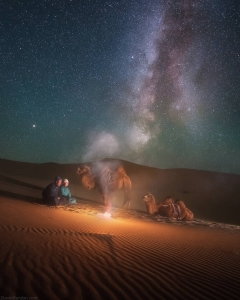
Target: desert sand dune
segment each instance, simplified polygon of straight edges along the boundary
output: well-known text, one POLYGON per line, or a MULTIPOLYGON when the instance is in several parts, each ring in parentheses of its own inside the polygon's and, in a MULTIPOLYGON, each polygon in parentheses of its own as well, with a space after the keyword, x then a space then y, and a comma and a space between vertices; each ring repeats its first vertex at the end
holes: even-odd
POLYGON ((1 265, 1 287, 2 295, 7 296, 21 295, 30 296, 36 296, 43 299, 168 299, 237 299, 240 291, 240 280, 238 275, 240 263, 240 237, 238 227, 233 230, 203 226, 179 226, 175 224, 163 223, 134 218, 120 218, 105 219, 96 213, 90 213, 95 209, 101 211, 101 207, 85 206, 86 213, 76 212, 76 208, 68 211, 64 207, 52 208, 24 201, 1 197, 0 204, 2 215, 0 223, 0 234, 2 246, 0 251, 1 265))
POLYGON ((0 179, 0 295, 4 297, 14 296, 37 297, 41 299, 239 299, 240 289, 239 269, 240 265, 240 227, 234 213, 226 216, 227 210, 224 204, 238 208, 237 198, 239 194, 238 182, 239 176, 235 175, 189 170, 160 170, 122 162, 133 183, 133 197, 132 210, 123 210, 117 207, 123 202, 117 198, 123 196, 117 194, 111 218, 103 218, 104 208, 97 193, 85 191, 80 185, 74 185, 76 165, 38 164, 30 164, 7 161, 0 161, 1 174, 0 179), (156 194, 159 199, 172 191, 173 198, 181 196, 194 213, 195 219, 189 222, 182 222, 154 215, 148 215, 142 200, 143 192, 149 190, 156 194), (69 179, 72 192, 77 198, 77 205, 49 207, 41 203, 41 189, 50 182, 56 174, 69 179), (204 213, 202 206, 211 210, 204 213))

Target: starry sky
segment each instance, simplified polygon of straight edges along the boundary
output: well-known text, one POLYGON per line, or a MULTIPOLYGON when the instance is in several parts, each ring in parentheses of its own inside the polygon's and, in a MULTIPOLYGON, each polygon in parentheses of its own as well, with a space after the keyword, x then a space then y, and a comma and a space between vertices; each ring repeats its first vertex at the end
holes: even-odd
POLYGON ((68 163, 87 162, 110 157, 159 168, 187 168, 240 174, 240 11, 239 0, 110 0, 9 0, 0 2, 0 140, 0 158, 37 163, 47 162, 68 163))

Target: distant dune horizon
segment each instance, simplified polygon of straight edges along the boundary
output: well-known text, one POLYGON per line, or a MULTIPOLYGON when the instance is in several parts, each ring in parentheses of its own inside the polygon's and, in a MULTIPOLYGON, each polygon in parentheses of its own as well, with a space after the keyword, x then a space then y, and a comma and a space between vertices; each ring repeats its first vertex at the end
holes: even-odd
POLYGON ((225 174, 236 175, 240 175, 240 171, 238 172, 230 172, 217 170, 205 169, 198 168, 182 167, 173 167, 163 168, 155 166, 140 163, 134 162, 126 159, 107 157, 104 158, 90 161, 82 162, 84 161, 74 162, 68 162, 66 163, 62 162, 48 161, 40 162, 36 162, 21 160, 4 158, 0 158, 0 162, 3 161, 17 163, 22 163, 38 165, 42 165, 47 164, 52 165, 50 164, 57 165, 87 165, 98 162, 111 161, 118 161, 123 163, 136 165, 139 166, 153 169, 164 170, 186 170, 201 171, 215 173, 225 174))

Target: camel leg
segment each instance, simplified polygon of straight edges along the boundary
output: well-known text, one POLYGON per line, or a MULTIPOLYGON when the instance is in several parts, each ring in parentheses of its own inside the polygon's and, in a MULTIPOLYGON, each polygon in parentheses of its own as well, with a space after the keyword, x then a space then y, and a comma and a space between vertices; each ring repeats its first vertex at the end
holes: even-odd
POLYGON ((107 194, 102 194, 103 201, 104 205, 106 208, 106 212, 110 212, 111 210, 111 203, 110 196, 107 194))
POLYGON ((104 189, 104 190, 101 188, 99 188, 99 193, 101 194, 103 201, 104 204, 106 208, 106 212, 110 212, 111 210, 111 199, 110 195, 108 191, 104 189))
POLYGON ((106 205, 107 194, 106 191, 105 191, 100 187, 99 186, 98 190, 102 198, 104 206, 105 205, 106 205))
POLYGON ((110 212, 111 210, 111 199, 109 193, 107 196, 106 194, 105 200, 106 212, 110 212))
POLYGON ((131 181, 130 179, 126 174, 123 180, 123 184, 124 198, 124 199, 122 206, 123 209, 124 205, 126 209, 129 209, 130 208, 131 194, 131 181))
POLYGON ((126 190, 124 192, 124 200, 122 206, 122 208, 126 207, 124 208, 128 209, 130 208, 130 201, 131 199, 130 192, 126 190))
POLYGON ((107 201, 107 195, 106 194, 102 194, 103 202, 104 205, 106 205, 107 201))

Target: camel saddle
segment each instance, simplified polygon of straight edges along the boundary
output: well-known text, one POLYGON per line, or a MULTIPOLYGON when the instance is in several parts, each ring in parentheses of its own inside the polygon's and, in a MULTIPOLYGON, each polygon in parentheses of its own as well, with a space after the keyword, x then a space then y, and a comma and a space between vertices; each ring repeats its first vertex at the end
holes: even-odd
POLYGON ((172 205, 173 213, 172 218, 178 220, 182 220, 180 219, 181 215, 181 210, 179 205, 175 203, 170 204, 172 205))

